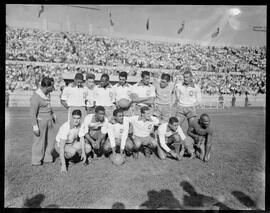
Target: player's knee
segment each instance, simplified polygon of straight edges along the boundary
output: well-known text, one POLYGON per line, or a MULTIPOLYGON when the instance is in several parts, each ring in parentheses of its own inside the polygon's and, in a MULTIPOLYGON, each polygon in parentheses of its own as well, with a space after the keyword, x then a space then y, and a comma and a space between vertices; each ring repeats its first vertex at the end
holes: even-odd
POLYGON ((177 133, 176 132, 173 136, 174 141, 180 143, 181 139, 180 135, 177 133))
POLYGON ((103 148, 105 152, 109 152, 113 149, 111 149, 111 145, 109 143, 105 143, 103 148))
POLYGON ((134 141, 134 147, 135 149, 139 149, 141 146, 142 142, 140 140, 135 138, 134 141))
POLYGON ((65 151, 65 154, 66 158, 72 158, 76 153, 76 149, 74 148, 69 148, 69 149, 65 151))
POLYGON ((97 143, 93 143, 92 145, 93 149, 99 149, 100 148, 100 144, 97 143))
POLYGON ((92 149, 90 145, 89 144, 85 144, 85 152, 86 154, 90 153, 92 149))
POLYGON ((128 150, 132 150, 133 149, 133 145, 131 141, 127 143, 126 144, 125 149, 128 150))
POLYGON ((151 142, 151 144, 152 148, 156 148, 157 146, 157 142, 154 138, 151 142))

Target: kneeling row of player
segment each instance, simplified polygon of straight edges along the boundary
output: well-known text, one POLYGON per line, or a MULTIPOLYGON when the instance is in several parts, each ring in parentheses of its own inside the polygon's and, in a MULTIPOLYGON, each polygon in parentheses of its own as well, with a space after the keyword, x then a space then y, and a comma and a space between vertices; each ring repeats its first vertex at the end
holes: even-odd
POLYGON ((80 154, 84 164, 88 164, 91 160, 89 152, 93 152, 93 157, 102 152, 116 154, 116 147, 120 149, 120 153, 133 154, 134 159, 138 158, 139 151, 143 151, 146 157, 149 158, 152 151, 156 151, 160 159, 165 159, 168 155, 178 160, 182 159, 185 149, 192 159, 196 156, 200 159, 206 162, 209 160, 213 130, 210 127, 210 120, 208 114, 202 114, 197 124, 194 122, 189 128, 187 132, 189 136, 185 136, 176 117, 171 117, 168 123, 160 123, 156 117, 152 116, 148 107, 141 107, 139 116, 124 117, 123 112, 120 108, 113 111, 113 119, 109 121, 105 115, 105 109, 101 106, 97 106, 95 110, 95 114, 88 114, 81 123, 81 110, 74 110, 72 113, 72 118, 61 126, 56 137, 55 149, 60 154, 61 166, 61 172, 67 172, 66 159, 71 159, 76 153, 80 154))

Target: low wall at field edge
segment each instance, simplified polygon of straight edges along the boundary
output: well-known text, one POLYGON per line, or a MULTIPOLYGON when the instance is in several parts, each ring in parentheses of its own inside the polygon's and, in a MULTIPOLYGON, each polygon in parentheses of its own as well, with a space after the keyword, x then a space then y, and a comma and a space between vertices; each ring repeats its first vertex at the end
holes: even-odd
MULTIPOLYGON (((9 107, 29 107, 30 105, 30 98, 33 92, 34 91, 14 91, 14 92, 10 94, 9 101, 9 107)), ((248 95, 251 106, 261 106, 265 107, 266 99, 266 95, 261 95, 261 94, 256 96, 250 95, 249 96, 248 95)), ((218 102, 218 95, 214 95, 202 94, 202 104, 217 104, 218 102)), ((60 102, 60 91, 55 91, 51 93, 51 101, 52 107, 58 107, 62 106, 60 102)), ((245 95, 241 95, 241 96, 236 95, 236 106, 240 107, 244 106, 245 100, 245 95)), ((231 103, 232 95, 224 95, 224 102, 226 106, 231 106, 231 103)))

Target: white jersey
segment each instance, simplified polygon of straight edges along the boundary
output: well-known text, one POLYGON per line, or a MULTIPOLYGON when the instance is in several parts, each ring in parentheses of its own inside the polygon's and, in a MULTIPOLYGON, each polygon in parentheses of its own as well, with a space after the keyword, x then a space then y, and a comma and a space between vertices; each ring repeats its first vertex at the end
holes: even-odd
POLYGON ((85 87, 86 95, 86 106, 89 107, 93 107, 94 105, 95 100, 94 99, 94 89, 95 87, 92 89, 87 88, 89 87, 85 87))
POLYGON ((159 135, 160 144, 163 149, 168 152, 170 151, 170 148, 167 146, 165 138, 168 137, 169 137, 175 133, 178 133, 183 141, 184 139, 185 141, 186 136, 185 135, 183 132, 182 127, 181 129, 180 124, 178 127, 176 131, 177 132, 174 132, 170 129, 168 127, 168 123, 164 123, 160 125, 158 129, 158 137, 159 135))
POLYGON ((60 145, 60 141, 63 140, 67 142, 65 143, 72 143, 76 141, 77 140, 80 129, 80 125, 79 127, 75 127, 71 128, 70 126, 70 122, 68 121, 67 121, 60 127, 58 132, 56 136, 56 140, 58 148, 60 145))
POLYGON ((68 106, 85 106, 86 91, 85 88, 79 88, 76 86, 72 86, 74 85, 66 87, 65 87, 61 96, 61 100, 65 100, 66 101, 68 106))
MULTIPOLYGON (((134 84, 132 89, 132 93, 133 93, 137 94, 139 98, 144 98, 149 97, 147 98, 155 97, 156 95, 155 91, 155 87, 151 84, 147 85, 149 86, 144 85, 140 82, 139 82, 135 84, 134 84)), ((142 103, 138 103, 139 106, 147 106, 147 105, 142 103)))
POLYGON ((113 88, 115 101, 119 101, 119 100, 124 98, 125 99, 131 100, 130 96, 132 92, 132 85, 131 85, 127 83, 123 86, 122 86, 118 83, 114 85, 113 88))
MULTIPOLYGON (((115 147, 115 139, 121 139, 121 149, 122 147, 122 139, 124 130, 128 132, 129 128, 129 125, 126 125, 126 117, 124 117, 124 119, 123 124, 117 123, 114 124, 110 123, 108 125, 108 136, 110 140, 111 147, 115 147)), ((123 150, 125 146, 125 144, 124 143, 123 150)))
POLYGON ((194 106, 198 105, 201 101, 201 90, 199 86, 195 85, 187 85, 189 86, 183 85, 183 84, 181 81, 180 83, 176 84, 176 94, 179 102, 179 106, 188 107, 194 106))
POLYGON ((105 88, 98 86, 97 85, 94 89, 94 99, 96 102, 96 106, 113 106, 114 98, 114 94, 113 87, 110 85, 105 88))
POLYGON ((95 119, 95 114, 88 114, 85 118, 81 128, 79 132, 79 137, 82 137, 90 131, 93 130, 101 130, 102 133, 105 134, 107 133, 108 123, 108 119, 105 117, 103 122, 97 121, 95 119))

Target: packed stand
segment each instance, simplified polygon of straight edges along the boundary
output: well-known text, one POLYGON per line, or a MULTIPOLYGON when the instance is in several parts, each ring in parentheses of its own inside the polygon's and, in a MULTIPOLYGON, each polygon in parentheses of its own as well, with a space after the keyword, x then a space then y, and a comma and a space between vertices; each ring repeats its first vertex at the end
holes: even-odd
POLYGON ((139 40, 130 40, 123 38, 110 38, 106 37, 80 33, 46 32, 34 29, 24 29, 7 27, 7 36, 6 49, 6 59, 12 60, 48 62, 70 63, 88 65, 96 65, 117 67, 122 66, 126 67, 174 69, 178 70, 188 68, 198 71, 233 72, 265 71, 266 65, 266 47, 226 47, 203 46, 196 44, 186 44, 162 42, 154 42, 139 40))

